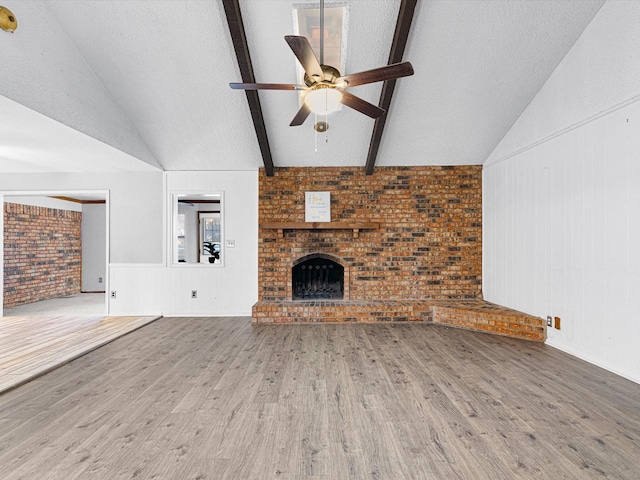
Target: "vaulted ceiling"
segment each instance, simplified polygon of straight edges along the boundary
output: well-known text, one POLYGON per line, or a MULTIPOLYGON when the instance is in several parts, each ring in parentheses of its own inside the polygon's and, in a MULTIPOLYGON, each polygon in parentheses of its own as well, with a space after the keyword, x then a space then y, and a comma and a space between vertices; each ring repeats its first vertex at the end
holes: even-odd
MULTIPOLYGON (((32 1, 2 0, 17 16, 19 28, 12 34, 0 31, 0 48, 3 57, 0 84, 0 172, 139 170, 251 170, 264 164, 245 93, 229 89, 229 83, 242 81, 222 0, 190 0, 32 1)), ((403 60, 412 62, 416 74, 397 81, 376 158, 376 166, 482 164, 551 74, 598 11, 605 0, 417 0, 403 60)), ((288 126, 299 107, 299 96, 293 91, 260 91, 259 96, 272 161, 275 166, 365 166, 374 127, 372 119, 346 107, 329 116, 327 134, 315 133, 313 114, 302 127, 288 126)), ((256 82, 297 83, 295 59, 283 36, 293 34, 293 5, 318 4, 318 0, 238 0, 256 82)), ((345 74, 387 65, 402 0, 327 0, 326 5, 347 6, 348 24, 345 74)), ((351 92, 378 106, 383 85, 379 83, 351 88, 351 92)))

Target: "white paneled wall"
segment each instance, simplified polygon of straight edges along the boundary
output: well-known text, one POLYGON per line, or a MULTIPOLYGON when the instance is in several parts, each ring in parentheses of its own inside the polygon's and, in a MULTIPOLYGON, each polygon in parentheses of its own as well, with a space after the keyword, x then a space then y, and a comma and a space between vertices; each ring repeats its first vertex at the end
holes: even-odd
POLYGON ((640 382, 640 98, 639 83, 620 77, 614 65, 606 65, 588 74, 566 67, 589 61, 593 45, 614 50, 613 59, 624 58, 626 48, 629 60, 640 80, 639 44, 620 39, 620 44, 607 43, 609 38, 595 38, 603 32, 602 24, 612 28, 619 22, 618 31, 638 31, 626 25, 640 14, 640 4, 631 2, 608 2, 530 106, 486 163, 483 174, 484 218, 483 293, 487 300, 542 317, 549 315, 561 317, 561 330, 548 328, 548 343, 634 380, 640 382), (602 77, 610 79, 605 93, 592 88, 591 94, 579 100, 585 104, 573 110, 591 114, 578 120, 568 115, 563 123, 562 100, 579 87, 607 84, 602 77), (530 126, 544 124, 548 116, 559 129, 540 138, 531 137, 530 126), (602 99, 615 100, 607 109, 602 109, 602 99), (597 111, 590 110, 590 104, 597 105, 597 111))
POLYGON ((141 264, 111 264, 109 268, 110 276, 109 280, 108 293, 116 291, 116 299, 109 297, 109 315, 163 315, 163 300, 166 292, 165 265, 141 264))
POLYGON ((166 254, 165 263, 157 265, 141 264, 110 264, 110 291, 116 291, 116 298, 109 301, 109 312, 113 315, 148 314, 161 314, 165 316, 250 316, 252 306, 257 300, 258 190, 258 171, 236 172, 166 172, 165 193, 165 244, 170 245, 171 226, 170 205, 172 192, 224 192, 223 205, 224 239, 235 240, 235 248, 224 248, 224 267, 194 264, 171 264, 166 254), (191 298, 192 289, 197 291, 197 298, 191 298))
POLYGON ((561 330, 548 329, 548 343, 640 381, 640 219, 640 101, 502 162, 486 167, 484 171, 484 296, 488 300, 543 317, 549 315, 561 317, 561 330))

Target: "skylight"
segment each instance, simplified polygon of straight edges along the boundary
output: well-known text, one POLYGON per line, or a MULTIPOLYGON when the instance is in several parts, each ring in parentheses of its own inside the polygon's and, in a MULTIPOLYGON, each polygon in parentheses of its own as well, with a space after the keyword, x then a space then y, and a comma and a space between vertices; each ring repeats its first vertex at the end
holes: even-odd
MULTIPOLYGON (((307 37, 318 59, 321 63, 335 67, 344 75, 347 40, 348 14, 348 7, 340 3, 325 3, 324 14, 324 62, 320 57, 320 5, 316 4, 298 4, 293 7, 294 34, 307 37)), ((295 58, 299 84, 303 82, 304 72, 295 58)))

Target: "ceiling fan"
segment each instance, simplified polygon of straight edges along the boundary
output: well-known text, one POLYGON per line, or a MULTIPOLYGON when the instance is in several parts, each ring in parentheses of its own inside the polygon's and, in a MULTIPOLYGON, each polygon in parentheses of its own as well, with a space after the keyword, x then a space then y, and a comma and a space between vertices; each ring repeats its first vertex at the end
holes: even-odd
POLYGON ((303 36, 288 35, 283 37, 301 64, 305 72, 304 81, 306 85, 294 84, 254 83, 229 83, 231 89, 252 90, 302 90, 304 102, 291 122, 289 126, 298 126, 303 124, 312 111, 317 114, 327 114, 336 111, 341 104, 358 111, 372 118, 377 118, 384 114, 384 110, 346 91, 347 88, 414 75, 412 64, 408 62, 397 63, 366 71, 342 76, 336 68, 323 64, 324 7, 321 0, 320 9, 320 62, 316 56, 307 38, 303 36))

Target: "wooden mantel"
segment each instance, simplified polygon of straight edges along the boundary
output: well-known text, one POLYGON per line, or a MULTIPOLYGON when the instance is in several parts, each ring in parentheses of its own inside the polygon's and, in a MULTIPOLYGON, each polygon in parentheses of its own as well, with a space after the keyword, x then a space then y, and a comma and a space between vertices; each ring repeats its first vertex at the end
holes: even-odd
POLYGON ((284 230, 321 230, 325 229, 340 230, 352 230, 354 238, 357 238, 360 230, 371 229, 376 229, 380 227, 380 222, 274 222, 272 223, 260 223, 260 228, 278 230, 279 235, 282 239, 284 230))

